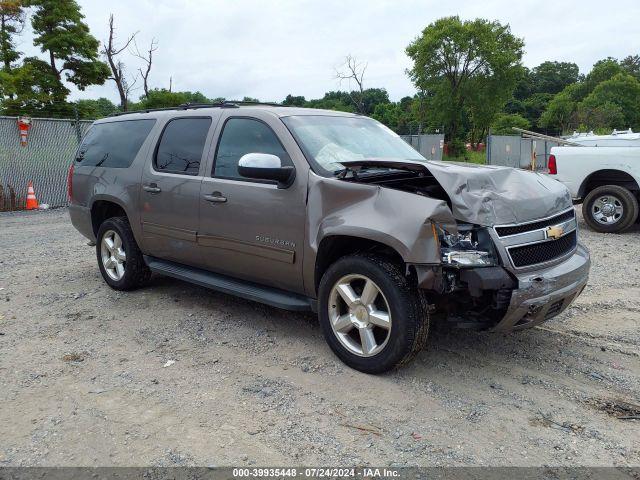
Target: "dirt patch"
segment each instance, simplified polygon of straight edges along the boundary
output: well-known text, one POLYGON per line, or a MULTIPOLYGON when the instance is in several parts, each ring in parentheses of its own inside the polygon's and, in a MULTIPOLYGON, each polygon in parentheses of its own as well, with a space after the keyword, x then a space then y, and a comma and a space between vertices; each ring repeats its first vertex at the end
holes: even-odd
POLYGON ((543 466, 640 466, 640 421, 621 418, 635 416, 640 374, 640 228, 621 234, 595 234, 580 223, 580 239, 593 253, 589 285, 573 306, 542 327, 507 335, 433 328, 426 349, 409 365, 384 375, 371 376, 349 369, 332 354, 313 315, 281 311, 155 275, 148 286, 135 292, 117 292, 107 288, 97 269, 95 252, 70 224, 65 210, 0 214, 0 450, 0 465, 118 465, 238 465, 543 466))

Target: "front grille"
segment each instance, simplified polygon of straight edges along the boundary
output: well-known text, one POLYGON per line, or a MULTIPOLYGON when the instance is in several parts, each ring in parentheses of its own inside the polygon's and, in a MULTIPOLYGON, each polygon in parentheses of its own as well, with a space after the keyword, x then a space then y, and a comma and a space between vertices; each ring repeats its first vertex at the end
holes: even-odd
POLYGON ((496 227, 497 234, 501 237, 523 233, 559 224, 575 217, 575 212, 572 208, 571 210, 547 219, 529 223, 510 226, 496 227))
POLYGON ((577 246, 577 235, 575 230, 557 240, 548 241, 534 244, 509 248, 509 253, 515 267, 522 267, 539 264, 553 260, 562 256, 572 251, 577 246))

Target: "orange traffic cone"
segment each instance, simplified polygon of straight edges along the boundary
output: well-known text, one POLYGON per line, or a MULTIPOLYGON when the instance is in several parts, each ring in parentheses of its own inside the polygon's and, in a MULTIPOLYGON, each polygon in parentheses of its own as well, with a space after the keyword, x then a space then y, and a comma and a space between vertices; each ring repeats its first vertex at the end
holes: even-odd
POLYGON ((31 180, 28 185, 28 188, 26 202, 26 209, 29 210, 38 209, 39 205, 37 199, 35 195, 34 189, 31 180))

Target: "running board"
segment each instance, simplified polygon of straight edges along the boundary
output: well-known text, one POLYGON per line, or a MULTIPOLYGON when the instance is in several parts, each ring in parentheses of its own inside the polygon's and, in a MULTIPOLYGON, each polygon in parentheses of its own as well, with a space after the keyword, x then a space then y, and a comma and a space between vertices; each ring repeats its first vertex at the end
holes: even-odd
POLYGON ((313 309, 313 300, 307 297, 282 290, 245 281, 212 272, 149 256, 144 256, 144 260, 152 272, 168 276, 215 290, 224 293, 287 310, 296 311, 308 311, 313 309))

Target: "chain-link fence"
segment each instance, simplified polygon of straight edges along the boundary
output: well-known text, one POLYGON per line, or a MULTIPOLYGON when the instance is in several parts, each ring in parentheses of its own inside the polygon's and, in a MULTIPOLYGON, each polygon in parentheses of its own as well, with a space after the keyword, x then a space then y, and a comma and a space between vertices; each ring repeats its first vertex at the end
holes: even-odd
POLYGON ((411 145, 416 150, 427 159, 432 160, 442 160, 444 144, 444 134, 422 134, 418 135, 401 135, 401 138, 411 145))
POLYGON ((67 175, 72 159, 82 137, 93 121, 79 120, 33 118, 24 147, 21 143, 17 117, 0 117, 0 211, 24 209, 28 183, 32 181, 38 202, 54 207, 67 205, 67 195, 66 191, 67 175))

